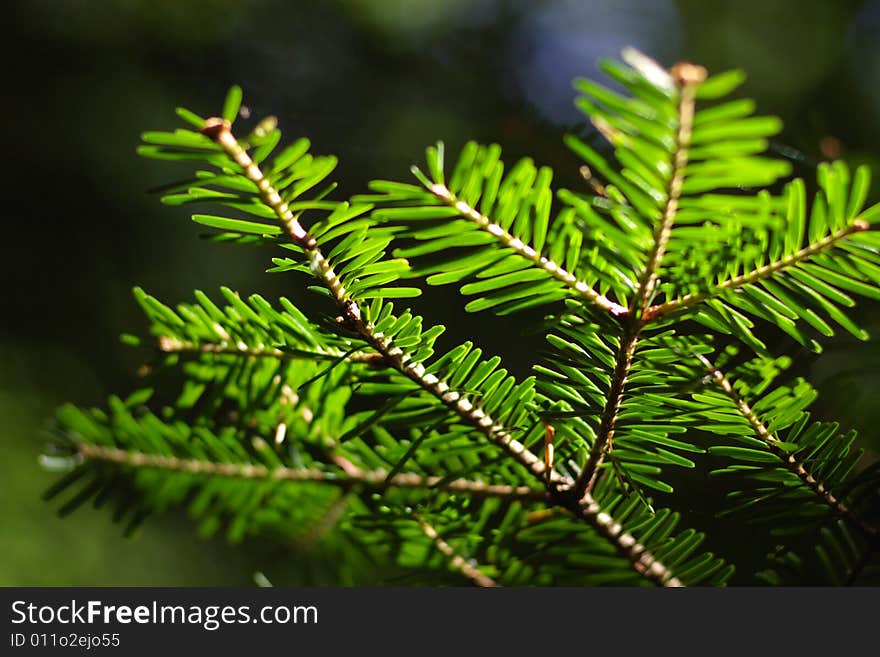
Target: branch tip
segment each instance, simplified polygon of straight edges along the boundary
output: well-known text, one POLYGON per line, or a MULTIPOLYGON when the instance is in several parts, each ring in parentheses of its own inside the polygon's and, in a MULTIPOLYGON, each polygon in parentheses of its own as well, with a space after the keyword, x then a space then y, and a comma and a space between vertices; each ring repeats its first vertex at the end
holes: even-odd
POLYGON ((231 123, 226 119, 218 117, 211 117, 207 119, 206 118, 204 127, 200 131, 201 133, 215 141, 219 139, 220 135, 231 130, 231 123))
POLYGON ((688 62, 683 61, 674 64, 670 70, 671 75, 680 86, 699 84, 705 81, 708 75, 707 69, 705 67, 688 62))

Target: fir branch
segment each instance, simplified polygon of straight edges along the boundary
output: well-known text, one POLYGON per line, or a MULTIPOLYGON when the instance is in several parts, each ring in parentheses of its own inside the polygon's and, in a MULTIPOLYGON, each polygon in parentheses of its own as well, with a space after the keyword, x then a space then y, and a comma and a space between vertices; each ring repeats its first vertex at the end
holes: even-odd
POLYGON ((499 586, 493 579, 483 574, 476 565, 459 554, 444 540, 440 536, 434 527, 428 523, 418 514, 414 514, 414 518, 418 523, 421 530, 433 543, 436 548, 447 558, 451 567, 460 572, 477 586, 487 588, 499 586))
POLYGON ((638 330, 628 331, 623 336, 615 358, 615 365, 605 405, 602 412, 597 436, 592 446, 586 463, 579 474, 573 488, 574 496, 581 497, 585 491, 593 490, 606 453, 611 451, 616 422, 622 401, 626 383, 638 340, 638 330))
MULTIPOLYGON (((221 146, 257 187, 263 200, 272 209, 294 243, 303 249, 312 273, 325 285, 341 311, 341 321, 368 342, 376 351, 384 356, 387 364, 412 380, 505 450, 541 481, 547 483, 551 497, 558 496, 559 484, 570 487, 573 482, 552 470, 548 478, 544 462, 513 436, 511 432, 456 391, 450 389, 447 383, 426 372, 423 365, 412 360, 410 356, 371 327, 364 319, 359 305, 349 297, 339 277, 333 270, 315 240, 302 226, 291 210, 231 132, 229 120, 215 117, 206 120, 202 132, 221 146)), ((593 526, 614 545, 619 552, 627 557, 638 572, 651 581, 664 586, 682 586, 681 582, 633 536, 623 531, 623 527, 604 511, 588 492, 575 496, 567 495, 562 503, 593 526)))
POLYGON ((449 388, 448 384, 431 374, 427 374, 423 365, 416 362, 380 333, 376 332, 363 318, 359 305, 348 297, 347 292, 314 239, 302 226, 291 210, 231 132, 230 121, 217 117, 206 119, 202 132, 222 146, 226 153, 242 168, 249 180, 257 186, 263 199, 275 213, 293 241, 304 250, 312 272, 327 288, 341 310, 341 319, 360 335, 380 354, 384 356, 387 364, 406 376, 437 398, 466 421, 479 429, 491 440, 505 449, 540 480, 545 478, 543 462, 518 441, 510 433, 459 393, 449 388))
POLYGON ((606 513, 588 491, 582 491, 572 494, 574 484, 573 480, 560 474, 554 469, 547 470, 545 462, 513 437, 511 432, 457 392, 449 388, 448 384, 425 372, 422 364, 410 362, 409 356, 396 347, 386 349, 381 334, 373 345, 392 365, 439 399, 462 418, 484 433, 489 439, 503 447, 541 481, 546 484, 551 498, 597 529, 599 533, 612 543, 619 553, 626 557, 640 574, 658 585, 672 587, 683 586, 682 582, 672 575, 671 571, 631 534, 624 532, 622 526, 613 517, 606 513))
POLYGON ((868 537, 876 537, 878 533, 877 528, 867 523, 853 512, 843 500, 838 497, 811 473, 794 455, 787 452, 778 444, 782 441, 769 430, 746 401, 737 393, 728 377, 702 354, 695 354, 712 379, 724 393, 735 405, 744 418, 748 421, 757 435, 788 470, 793 473, 823 502, 837 515, 844 517, 856 526, 868 537))
POLYGON ((610 387, 601 416, 599 429, 586 463, 578 476, 573 489, 575 496, 579 497, 586 491, 592 490, 605 457, 611 451, 616 421, 622 401, 627 379, 640 333, 647 321, 641 310, 650 301, 657 283, 660 269, 676 216, 684 182, 694 118, 697 86, 706 79, 706 70, 702 67, 683 62, 673 66, 671 73, 678 86, 680 97, 678 108, 678 126, 672 158, 672 169, 661 219, 655 228, 653 246, 638 288, 629 308, 631 320, 626 328, 617 353, 610 387))
POLYGON ((247 176, 258 188, 263 199, 275 213, 293 241, 304 250, 312 272, 328 289, 341 311, 341 320, 383 356, 389 366, 397 370, 441 401, 463 419, 479 429, 491 440, 505 449, 540 480, 544 479, 544 464, 510 433, 459 393, 449 388, 448 384, 431 374, 426 374, 423 364, 412 361, 411 357, 366 322, 359 305, 350 298, 339 277, 333 270, 313 237, 305 230, 289 207, 233 135, 229 121, 219 118, 206 119, 202 132, 217 142, 244 171, 247 176))
POLYGON ((414 473, 399 473, 389 478, 385 470, 366 471, 359 468, 345 468, 343 472, 329 472, 317 469, 278 467, 270 468, 261 464, 220 462, 198 459, 188 459, 83 443, 75 445, 78 455, 87 460, 109 462, 131 467, 243 479, 259 479, 294 482, 319 482, 346 488, 358 485, 377 490, 396 488, 431 490, 472 495, 476 497, 494 497, 527 501, 547 500, 549 496, 546 491, 522 486, 498 485, 463 479, 448 480, 444 477, 434 476, 427 477, 414 473))
POLYGON ((702 67, 687 63, 679 63, 672 68, 671 73, 679 88, 680 98, 678 108, 678 126, 672 160, 672 171, 666 192, 666 199, 661 218, 655 229, 653 246, 638 290, 632 303, 631 310, 635 315, 641 313, 644 305, 650 302, 657 284, 660 269, 671 234, 678 210, 678 205, 685 179, 685 171, 688 161, 688 152, 693 129, 697 86, 706 79, 707 71, 702 67))
POLYGON ((270 527, 299 536, 294 546, 313 548, 353 505, 380 512, 363 523, 412 542, 431 564, 444 563, 480 587, 499 585, 477 563, 496 564, 503 583, 648 581, 661 586, 726 582, 733 569, 710 553, 697 551, 705 536, 690 529, 673 535, 680 514, 656 509, 639 488, 672 490, 657 477, 666 464, 696 465, 676 451, 705 452, 687 437, 696 425, 747 446, 712 445, 707 451, 740 461, 711 474, 731 474, 748 482, 727 497, 782 533, 820 530, 819 542, 808 545, 835 583, 855 583, 880 537, 869 501, 876 502, 876 468, 852 476, 861 454, 853 431, 839 433, 836 422, 812 422, 805 410, 815 395, 805 382, 778 387, 751 406, 746 399, 763 394, 777 373, 777 361, 750 361, 733 381, 702 354, 712 353, 705 340, 683 351, 654 342, 653 325, 689 318, 759 348, 749 316, 772 322, 802 344, 809 344, 796 319, 825 335, 834 334, 821 312, 858 337, 868 336, 839 309, 854 305, 849 292, 880 300, 880 241, 868 229, 880 206, 865 210, 870 172, 838 162, 818 166, 819 190, 809 213, 803 180, 791 181, 783 195, 724 193, 725 189, 766 188, 791 172, 787 162, 760 155, 782 124, 773 117, 753 117, 751 100, 732 100, 697 110, 696 102, 726 97, 744 78, 736 70, 708 78, 704 68, 682 61, 668 70, 632 49, 623 51, 626 67, 607 61, 602 67, 630 93, 625 95, 582 80, 578 105, 613 147, 616 164, 573 136, 566 141, 584 161, 597 198, 558 190, 563 207, 553 218, 552 171, 526 158, 506 169, 499 145, 466 144, 447 182, 442 142, 426 151, 430 177, 413 168, 421 185, 374 180, 371 194, 341 204, 325 200, 334 183, 306 199, 306 192, 324 183, 338 160, 311 154, 309 140, 300 138, 270 159, 282 136, 271 117, 240 142, 231 129, 242 98, 240 87, 231 88, 219 119, 178 112, 197 131, 145 132, 142 154, 163 159, 200 160, 218 169, 166 188, 168 204, 208 202, 253 217, 194 215, 193 220, 241 243, 280 244, 297 256, 273 259, 275 272, 310 272, 335 306, 338 328, 327 330, 283 298, 281 312, 257 294, 244 299, 225 287, 223 310, 197 290, 197 304, 169 307, 137 289, 136 297, 150 319, 152 340, 141 342, 162 365, 184 364, 186 379, 173 423, 148 411, 151 388, 108 400, 108 412, 65 407, 59 414, 62 442, 52 447, 58 467, 72 467, 46 497, 76 489, 61 511, 114 494, 118 474, 133 478, 146 503, 137 512, 199 498, 203 530, 215 531, 227 511, 230 540, 270 527), (555 351, 522 383, 469 342, 432 359, 442 325, 423 330, 423 318, 383 300, 419 296, 419 287, 394 287, 393 282, 422 277, 429 286, 462 283, 468 311, 492 309, 500 316, 564 300, 569 310, 548 340, 555 351), (243 443, 240 422, 280 446, 292 434, 289 447, 243 443), (433 500, 441 504, 448 526, 412 507, 433 500), (299 216, 310 210, 329 211, 306 229, 299 216), (719 389, 681 397, 695 380, 719 389), (388 397, 377 409, 359 406, 367 395, 388 397), (613 320, 583 325, 598 314, 613 320))
MULTIPOLYGON (((553 469, 547 470, 544 461, 529 450, 512 436, 511 432, 480 409, 472 406, 470 402, 443 382, 430 374, 425 374, 423 366, 418 363, 407 363, 409 357, 396 347, 392 347, 387 353, 387 359, 397 368, 403 367, 403 372, 427 391, 435 395, 462 418, 483 432, 489 439, 503 447, 540 480, 546 484, 551 498, 593 526, 614 545, 618 552, 627 557, 637 571, 648 579, 660 585, 674 587, 684 585, 652 553, 633 536, 623 531, 622 526, 604 511, 588 491, 582 491, 575 495, 567 492, 573 489, 574 482, 553 469)), ((382 344, 373 344, 376 349, 382 353, 382 344)))
POLYGON ((696 305, 709 298, 715 297, 727 291, 735 290, 771 277, 777 273, 796 266, 814 256, 834 247, 838 243, 853 234, 868 230, 870 227, 867 221, 858 218, 849 225, 794 253, 742 275, 723 281, 711 291, 690 293, 680 298, 652 306, 646 310, 643 316, 646 320, 653 321, 674 312, 696 305))
POLYGON ((590 301, 613 316, 620 317, 627 314, 627 308, 609 299, 557 263, 542 255, 534 248, 515 237, 506 230, 453 194, 445 184, 433 183, 428 189, 434 195, 448 205, 454 208, 462 216, 474 222, 481 228, 497 238, 501 244, 517 253, 572 289, 580 296, 590 301))

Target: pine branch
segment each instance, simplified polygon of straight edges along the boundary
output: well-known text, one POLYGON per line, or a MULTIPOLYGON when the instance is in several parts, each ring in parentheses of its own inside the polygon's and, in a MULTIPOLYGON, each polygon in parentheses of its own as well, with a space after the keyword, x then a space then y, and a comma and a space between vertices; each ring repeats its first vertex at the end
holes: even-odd
POLYGON ((697 86, 706 79, 707 71, 702 67, 687 63, 679 63, 672 68, 671 73, 679 89, 680 97, 678 108, 678 126, 672 160, 672 171, 666 192, 666 199, 661 218, 655 229, 653 246, 638 290, 632 303, 633 314, 640 314, 644 305, 650 302, 657 283, 660 269, 676 217, 685 178, 685 171, 688 161, 688 154, 693 128, 697 86))
POLYGON ((742 415, 750 424, 758 436, 789 471, 793 473, 824 503, 837 515, 844 517, 855 525, 868 537, 877 537, 878 530, 853 513, 846 503, 838 497, 811 473, 794 455, 787 452, 780 446, 781 440, 770 431, 750 406, 736 391, 727 376, 702 354, 696 354, 696 356, 717 385, 734 404, 742 415))
POLYGON ((468 400, 434 375, 426 373, 423 365, 414 361, 382 334, 376 332, 364 319, 360 306, 352 300, 315 241, 301 225, 294 214, 233 135, 228 121, 220 118, 206 119, 202 132, 217 142, 244 171, 247 176, 258 188, 263 199, 273 210, 295 244, 303 249, 313 274, 326 286, 341 312, 341 318, 352 330, 360 335, 380 354, 384 356, 387 364, 406 376, 442 402, 466 421, 479 429, 491 440, 505 449, 540 480, 544 479, 544 464, 506 430, 468 400))
POLYGON ((803 248, 792 254, 747 273, 724 281, 711 291, 691 293, 680 298, 652 306, 645 311, 644 319, 653 321, 674 312, 696 305, 709 298, 715 297, 727 291, 735 290, 771 277, 777 273, 793 267, 836 246, 840 241, 856 233, 868 230, 870 226, 867 221, 857 219, 849 225, 803 248))
POLYGON ((488 217, 458 198, 442 183, 433 183, 428 188, 431 193, 448 205, 452 207, 463 217, 472 221, 498 239, 500 243, 536 265, 583 297, 615 317, 620 317, 629 312, 627 308, 609 299, 557 263, 542 255, 534 248, 513 235, 488 217))
POLYGON ((778 563, 807 574, 817 560, 834 583, 855 582, 880 538, 875 516, 877 467, 853 474, 864 451, 856 448, 856 432, 809 419, 816 392, 803 380, 766 391, 785 364, 762 356, 725 375, 726 357, 711 363, 711 337, 675 334, 674 319, 695 321, 763 353, 766 347, 751 331, 754 317, 771 323, 805 346, 820 347, 799 322, 828 337, 832 320, 862 340, 868 336, 845 313, 856 295, 880 300, 880 237, 867 228, 880 214, 880 204, 865 209, 871 173, 839 162, 818 166, 818 193, 809 209, 803 180, 791 180, 780 195, 767 188, 792 172, 787 161, 763 155, 782 123, 774 117, 753 116, 754 102, 739 99, 701 105, 728 96, 744 79, 738 70, 708 77, 705 68, 684 62, 667 69, 629 47, 619 63, 605 61, 601 67, 627 91, 623 93, 583 80, 577 104, 612 147, 615 162, 571 134, 565 141, 584 161, 595 196, 552 188, 553 171, 526 158, 505 165, 499 145, 465 144, 447 181, 442 141, 426 150, 428 176, 413 167, 420 184, 376 180, 370 193, 339 202, 328 200, 336 157, 312 155, 308 139, 299 139, 273 154, 282 136, 271 116, 239 142, 231 125, 241 103, 241 88, 231 88, 219 118, 203 119, 184 109, 177 112, 194 130, 144 133, 142 155, 171 160, 199 160, 215 169, 164 188, 166 204, 210 203, 231 210, 223 215, 193 215, 193 221, 218 231, 222 241, 280 246, 294 256, 273 258, 272 272, 302 271, 317 279, 310 288, 332 299, 337 326, 315 322, 284 297, 276 304, 222 287, 225 307, 196 290, 196 303, 168 306, 137 288, 134 295, 151 321, 149 340, 126 336, 164 366, 182 364, 183 383, 171 406, 154 411, 168 396, 146 387, 88 411, 69 405, 59 411, 54 465, 70 470, 47 493, 47 499, 71 491, 60 512, 121 494, 116 517, 139 523, 146 513, 186 502, 209 534, 225 526, 230 540, 269 531, 300 547, 335 547, 321 538, 344 516, 344 531, 371 555, 397 556, 402 566, 445 563, 478 586, 559 583, 725 584, 734 568, 699 547, 706 536, 691 529, 675 532, 681 514, 654 506, 646 490, 673 491, 661 477, 666 465, 696 467, 682 452, 718 454, 736 461, 710 473, 736 477, 729 513, 745 510, 780 534, 797 535, 778 563), (547 320, 549 353, 522 382, 469 341, 433 358, 443 326, 423 327, 424 318, 385 301, 418 296, 421 288, 395 284, 410 279, 433 285, 461 284, 467 310, 507 315, 542 306, 565 311, 547 320), (698 427, 735 442, 703 448, 687 432, 698 427), (377 529, 394 537, 390 544, 372 542, 377 529), (434 517, 420 507, 435 501, 443 511, 434 517), (314 211, 321 217, 303 226, 301 213, 314 211))
POLYGON ((423 364, 412 361, 411 357, 380 333, 376 332, 364 319, 360 306, 352 300, 315 241, 301 225, 291 210, 233 135, 228 121, 220 118, 206 119, 202 132, 217 142, 244 171, 247 176, 258 188, 263 199, 273 210, 293 241, 304 250, 312 272, 328 289, 341 311, 341 318, 355 332, 359 334, 384 358, 389 366, 399 371, 442 402, 466 421, 479 429, 491 440, 505 449, 540 480, 545 478, 543 462, 518 441, 510 433, 459 393, 449 388, 448 384, 431 374, 426 373, 423 364))
POLYGON ((414 518, 418 523, 421 530, 433 543, 436 548, 448 559, 450 566, 471 580, 476 586, 490 588, 499 586, 493 579, 485 575, 470 561, 465 559, 459 554, 444 540, 440 536, 434 527, 428 523, 418 514, 414 514, 414 518))
MULTIPOLYGON (((669 569, 632 535, 623 531, 621 524, 603 510, 589 492, 582 492, 575 496, 569 493, 574 483, 571 479, 560 474, 554 469, 547 470, 546 464, 512 436, 511 432, 496 422, 479 408, 473 407, 469 401, 430 374, 425 374, 423 366, 417 363, 406 363, 407 356, 395 346, 386 352, 386 358, 397 369, 404 368, 402 372, 433 394, 462 418, 484 433, 489 439, 503 447, 540 480, 546 483, 551 497, 593 526, 614 545, 619 552, 628 558, 638 572, 657 584, 674 587, 683 585, 679 579, 673 576, 669 569)), ((383 352, 380 335, 380 342, 373 345, 378 351, 383 352)))
POLYGON ((269 468, 263 465, 248 463, 231 463, 197 459, 187 459, 164 455, 79 443, 75 447, 79 455, 86 460, 109 462, 132 467, 233 478, 298 482, 319 482, 346 488, 357 485, 376 490, 396 488, 431 490, 466 494, 478 497, 494 497, 525 501, 548 500, 547 491, 521 486, 498 485, 463 479, 448 480, 442 477, 433 476, 427 477, 413 473, 399 473, 390 477, 386 470, 365 471, 354 466, 344 468, 342 472, 329 472, 321 470, 280 467, 269 468))
POLYGON ((587 491, 593 490, 605 455, 611 451, 616 422, 622 401, 627 379, 632 363, 638 339, 638 329, 626 331, 621 340, 620 346, 615 357, 615 365, 605 405, 602 412, 598 431, 586 463, 578 476, 573 488, 574 495, 580 497, 587 491))
MULTIPOLYGON (((363 338, 380 354, 384 356, 387 364, 409 378, 441 401, 464 420, 484 433, 491 441, 505 449, 515 460, 527 468, 539 481, 547 482, 551 496, 557 495, 559 484, 570 486, 573 482, 554 471, 547 476, 545 463, 513 437, 511 433, 487 414, 435 376, 426 372, 424 367, 372 328, 364 319, 359 305, 349 295, 314 239, 302 226, 294 214, 231 132, 230 122, 221 118, 208 118, 202 132, 221 146, 259 189, 261 197, 274 212, 294 243, 303 249, 311 271, 325 286, 340 309, 342 322, 363 338)), ((668 568, 602 509, 589 493, 567 497, 566 506, 592 525, 629 559, 635 569, 647 579, 664 586, 681 586, 682 582, 672 575, 668 568)))
POLYGON ((680 94, 678 109, 676 141, 672 157, 672 173, 669 180, 662 216, 655 229, 653 245, 638 290, 631 303, 629 311, 632 320, 625 331, 615 358, 615 364, 608 396, 602 412, 599 429, 586 463, 578 476, 573 489, 576 497, 593 488, 606 454, 611 451, 616 421, 639 336, 646 322, 642 309, 653 295, 658 279, 660 269, 676 216, 684 182, 694 118, 697 86, 706 78, 706 69, 687 63, 678 63, 671 72, 680 94))
POLYGON ((544 477, 544 464, 507 431, 464 397, 434 375, 426 373, 423 364, 412 361, 411 357, 380 333, 376 332, 364 319, 360 306, 352 300, 315 241, 301 225, 291 210, 233 135, 228 121, 218 118, 206 119, 202 132, 216 141, 243 170, 248 177, 259 189, 262 198, 273 210, 295 244, 303 249, 313 274, 326 286, 341 312, 341 319, 384 357, 388 365, 406 376, 425 390, 436 397, 465 420, 479 429, 494 442, 504 448, 541 481, 544 477))

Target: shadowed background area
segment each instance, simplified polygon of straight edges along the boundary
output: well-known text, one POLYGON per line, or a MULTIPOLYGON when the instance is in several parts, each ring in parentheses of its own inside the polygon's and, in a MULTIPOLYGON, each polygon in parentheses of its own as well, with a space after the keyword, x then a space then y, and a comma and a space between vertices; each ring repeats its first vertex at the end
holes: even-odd
MULTIPOLYGON (((692 0, 333 0, 284 2, 265 0, 106 0, 31 0, 5 4, 4 65, 3 233, 0 242, 0 434, 2 489, 0 496, 0 585, 249 585, 258 570, 279 583, 332 583, 327 576, 258 541, 237 547, 198 537, 182 513, 152 519, 133 539, 125 539, 106 513, 85 509, 63 520, 39 496, 54 476, 37 466, 47 419, 59 403, 100 404, 108 393, 131 391, 140 356, 118 343, 120 332, 142 332, 146 325, 130 295, 135 284, 169 303, 191 299, 193 288, 215 291, 221 286, 314 304, 298 277, 265 274, 272 252, 199 241, 200 228, 188 220, 186 209, 165 207, 146 190, 175 178, 173 169, 135 156, 140 132, 176 126, 173 108, 181 104, 205 115, 217 113, 228 85, 241 83, 252 116, 276 115, 287 137, 309 136, 316 152, 339 155, 337 199, 360 193, 371 178, 409 179, 408 167, 438 138, 454 152, 468 139, 500 142, 508 160, 527 154, 554 167, 561 182, 576 187, 578 161, 560 143, 565 130, 586 130, 573 105, 572 77, 597 77, 596 60, 632 44, 667 65, 685 58, 716 72, 740 66, 750 77, 741 93, 756 98, 760 112, 781 115, 787 128, 773 148, 798 163, 797 172, 806 176, 818 161, 839 155, 880 170, 880 1, 742 0, 733 4, 692 0)), ((880 345, 838 336, 818 358, 786 347, 823 394, 813 414, 861 429, 865 448, 878 450, 880 345)), ((541 341, 512 333, 506 323, 487 314, 466 316, 453 289, 443 289, 414 304, 432 322, 450 325, 449 342, 467 337, 502 355, 513 372, 526 373, 541 341)), ((702 481, 690 479, 692 512, 710 528, 713 497, 701 494, 702 481)), ((880 334, 880 308, 866 304, 854 314, 873 335, 880 334)), ((742 537, 713 535, 711 550, 736 558, 742 537)))

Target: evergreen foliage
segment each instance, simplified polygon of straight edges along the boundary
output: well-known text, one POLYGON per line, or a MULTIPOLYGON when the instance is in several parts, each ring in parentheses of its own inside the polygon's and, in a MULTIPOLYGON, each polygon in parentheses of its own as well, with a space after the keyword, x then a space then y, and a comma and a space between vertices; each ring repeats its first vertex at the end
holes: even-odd
POLYGON ((615 88, 579 79, 577 104, 607 144, 569 134, 564 143, 583 160, 584 189, 553 188, 553 171, 526 159, 507 165, 498 146, 468 143, 449 166, 442 142, 430 148, 411 182, 377 180, 349 202, 331 200, 334 157, 313 155, 305 138, 284 147, 272 117, 239 135, 240 89, 231 89, 219 118, 177 111, 189 128, 143 134, 142 156, 197 164, 193 178, 165 187, 164 203, 208 205, 214 213, 192 216, 219 240, 275 247, 272 272, 298 272, 325 300, 332 317, 306 315, 285 297, 274 302, 225 289, 171 307, 139 289, 134 292, 150 323, 150 336, 124 340, 153 354, 148 386, 95 410, 68 405, 59 411, 46 461, 69 470, 49 492, 65 513, 84 503, 112 504, 115 517, 134 528, 150 513, 184 505, 205 535, 223 531, 231 541, 268 535, 296 549, 332 555, 338 583, 362 583, 370 567, 415 569, 421 582, 482 585, 725 584, 736 565, 705 549, 706 536, 689 525, 672 485, 678 468, 700 468, 729 482, 729 504, 718 513, 726 521, 752 523, 778 537, 779 545, 753 582, 857 584, 877 582, 880 466, 862 463, 853 432, 809 416, 816 393, 807 382, 785 376, 790 358, 767 352, 764 323, 814 350, 839 327, 863 339, 867 336, 846 313, 857 297, 880 298, 880 237, 869 226, 880 217, 880 205, 867 206, 869 173, 838 162, 819 165, 815 195, 790 174, 788 162, 767 155, 768 139, 781 131, 779 119, 754 115, 754 102, 729 96, 744 79, 739 70, 711 76, 700 66, 680 62, 669 70, 629 48, 622 60, 602 63, 615 88), (429 325, 400 300, 420 295, 420 283, 459 286, 468 310, 513 315, 528 310, 543 313, 547 347, 528 378, 518 380, 484 349, 468 342, 447 350, 437 347, 443 326, 429 325))

